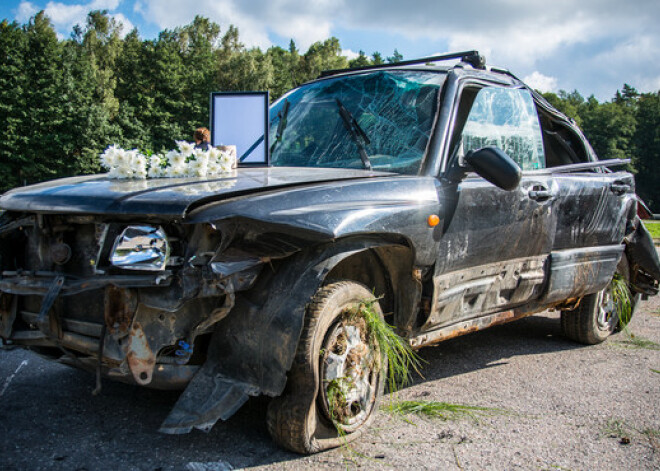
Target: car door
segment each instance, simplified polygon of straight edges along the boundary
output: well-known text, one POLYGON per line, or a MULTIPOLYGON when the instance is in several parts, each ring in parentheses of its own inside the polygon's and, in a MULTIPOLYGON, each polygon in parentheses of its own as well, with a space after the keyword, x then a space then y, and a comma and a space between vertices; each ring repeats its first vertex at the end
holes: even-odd
MULTIPOLYGON (((543 172, 545 164, 544 151, 538 117, 530 92, 519 88, 474 86, 463 88, 457 116, 467 115, 462 124, 458 117, 454 125, 460 127, 450 148, 451 153, 449 166, 456 165, 467 152, 489 146, 495 146, 506 152, 524 170, 520 185, 512 191, 502 190, 474 173, 470 174, 455 187, 456 200, 449 204, 445 218, 448 222, 438 243, 438 255, 433 278, 434 291, 429 315, 421 330, 431 330, 520 305, 540 295, 544 280, 544 265, 551 250, 555 226, 554 209, 556 188, 551 176, 543 172)), ((448 195, 454 190, 444 190, 448 195)))
POLYGON ((631 218, 635 210, 633 176, 626 171, 612 172, 599 166, 590 147, 577 127, 570 122, 553 115, 541 107, 541 123, 545 144, 548 168, 552 172, 556 194, 556 229, 549 266, 549 283, 543 301, 549 303, 598 291, 609 282, 623 251, 623 240, 626 228, 626 221, 631 218))

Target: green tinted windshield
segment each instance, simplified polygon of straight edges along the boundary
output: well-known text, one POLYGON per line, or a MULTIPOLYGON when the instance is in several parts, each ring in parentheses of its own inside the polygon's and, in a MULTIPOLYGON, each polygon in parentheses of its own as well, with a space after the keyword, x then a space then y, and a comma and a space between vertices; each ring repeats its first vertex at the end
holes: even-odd
POLYGON ((270 125, 271 161, 274 166, 332 167, 345 168, 364 168, 359 146, 363 145, 373 169, 408 174, 418 174, 431 133, 438 106, 440 89, 446 75, 440 73, 411 71, 380 71, 319 81, 296 89, 273 104, 270 110, 270 125), (348 111, 366 138, 355 137, 347 127, 346 120, 341 118, 339 102, 348 111), (284 114, 286 101, 289 109, 284 114), (278 127, 281 134, 277 140, 278 127))

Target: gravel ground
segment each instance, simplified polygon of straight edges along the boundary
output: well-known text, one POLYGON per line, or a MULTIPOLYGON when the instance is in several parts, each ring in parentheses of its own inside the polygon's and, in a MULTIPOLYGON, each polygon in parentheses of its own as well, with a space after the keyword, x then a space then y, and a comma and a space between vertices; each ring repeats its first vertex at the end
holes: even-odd
POLYGON ((660 295, 642 303, 630 327, 637 340, 644 338, 656 343, 645 348, 631 348, 626 334, 616 334, 601 345, 585 347, 561 338, 557 313, 547 313, 452 340, 420 351, 426 363, 423 378, 399 393, 401 399, 435 400, 499 409, 475 418, 465 417, 449 421, 411 416, 407 421, 380 411, 371 431, 350 447, 304 457, 280 450, 271 442, 265 426, 266 398, 253 398, 228 422, 217 424, 209 434, 198 432, 180 436, 160 435, 156 430, 176 400, 177 395, 105 381, 102 395, 92 397, 93 377, 87 373, 50 363, 22 350, 0 351, 0 470, 46 469, 67 470, 182 470, 205 471, 245 468, 266 469, 476 469, 587 470, 660 469, 660 299, 660 295))

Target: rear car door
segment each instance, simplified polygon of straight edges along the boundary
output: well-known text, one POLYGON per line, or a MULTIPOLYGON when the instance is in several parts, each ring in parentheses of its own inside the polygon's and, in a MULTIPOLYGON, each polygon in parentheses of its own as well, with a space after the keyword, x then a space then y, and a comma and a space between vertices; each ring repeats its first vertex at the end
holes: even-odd
POLYGON ((624 248, 622 244, 626 229, 626 222, 634 216, 635 209, 634 182, 631 174, 624 171, 613 172, 603 167, 598 167, 595 155, 577 127, 570 122, 543 109, 541 102, 540 113, 548 170, 552 173, 556 196, 556 212, 557 222, 549 267, 549 285, 542 301, 549 303, 596 292, 609 282, 624 248), (589 168, 591 162, 594 166, 589 168))

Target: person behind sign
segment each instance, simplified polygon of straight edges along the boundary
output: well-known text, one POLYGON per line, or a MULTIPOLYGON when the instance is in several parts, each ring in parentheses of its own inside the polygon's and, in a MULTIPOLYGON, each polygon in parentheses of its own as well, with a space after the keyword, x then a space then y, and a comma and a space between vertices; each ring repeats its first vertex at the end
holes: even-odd
POLYGON ((195 143, 195 149, 201 149, 207 152, 210 148, 210 131, 204 127, 200 127, 195 130, 193 136, 195 143))

